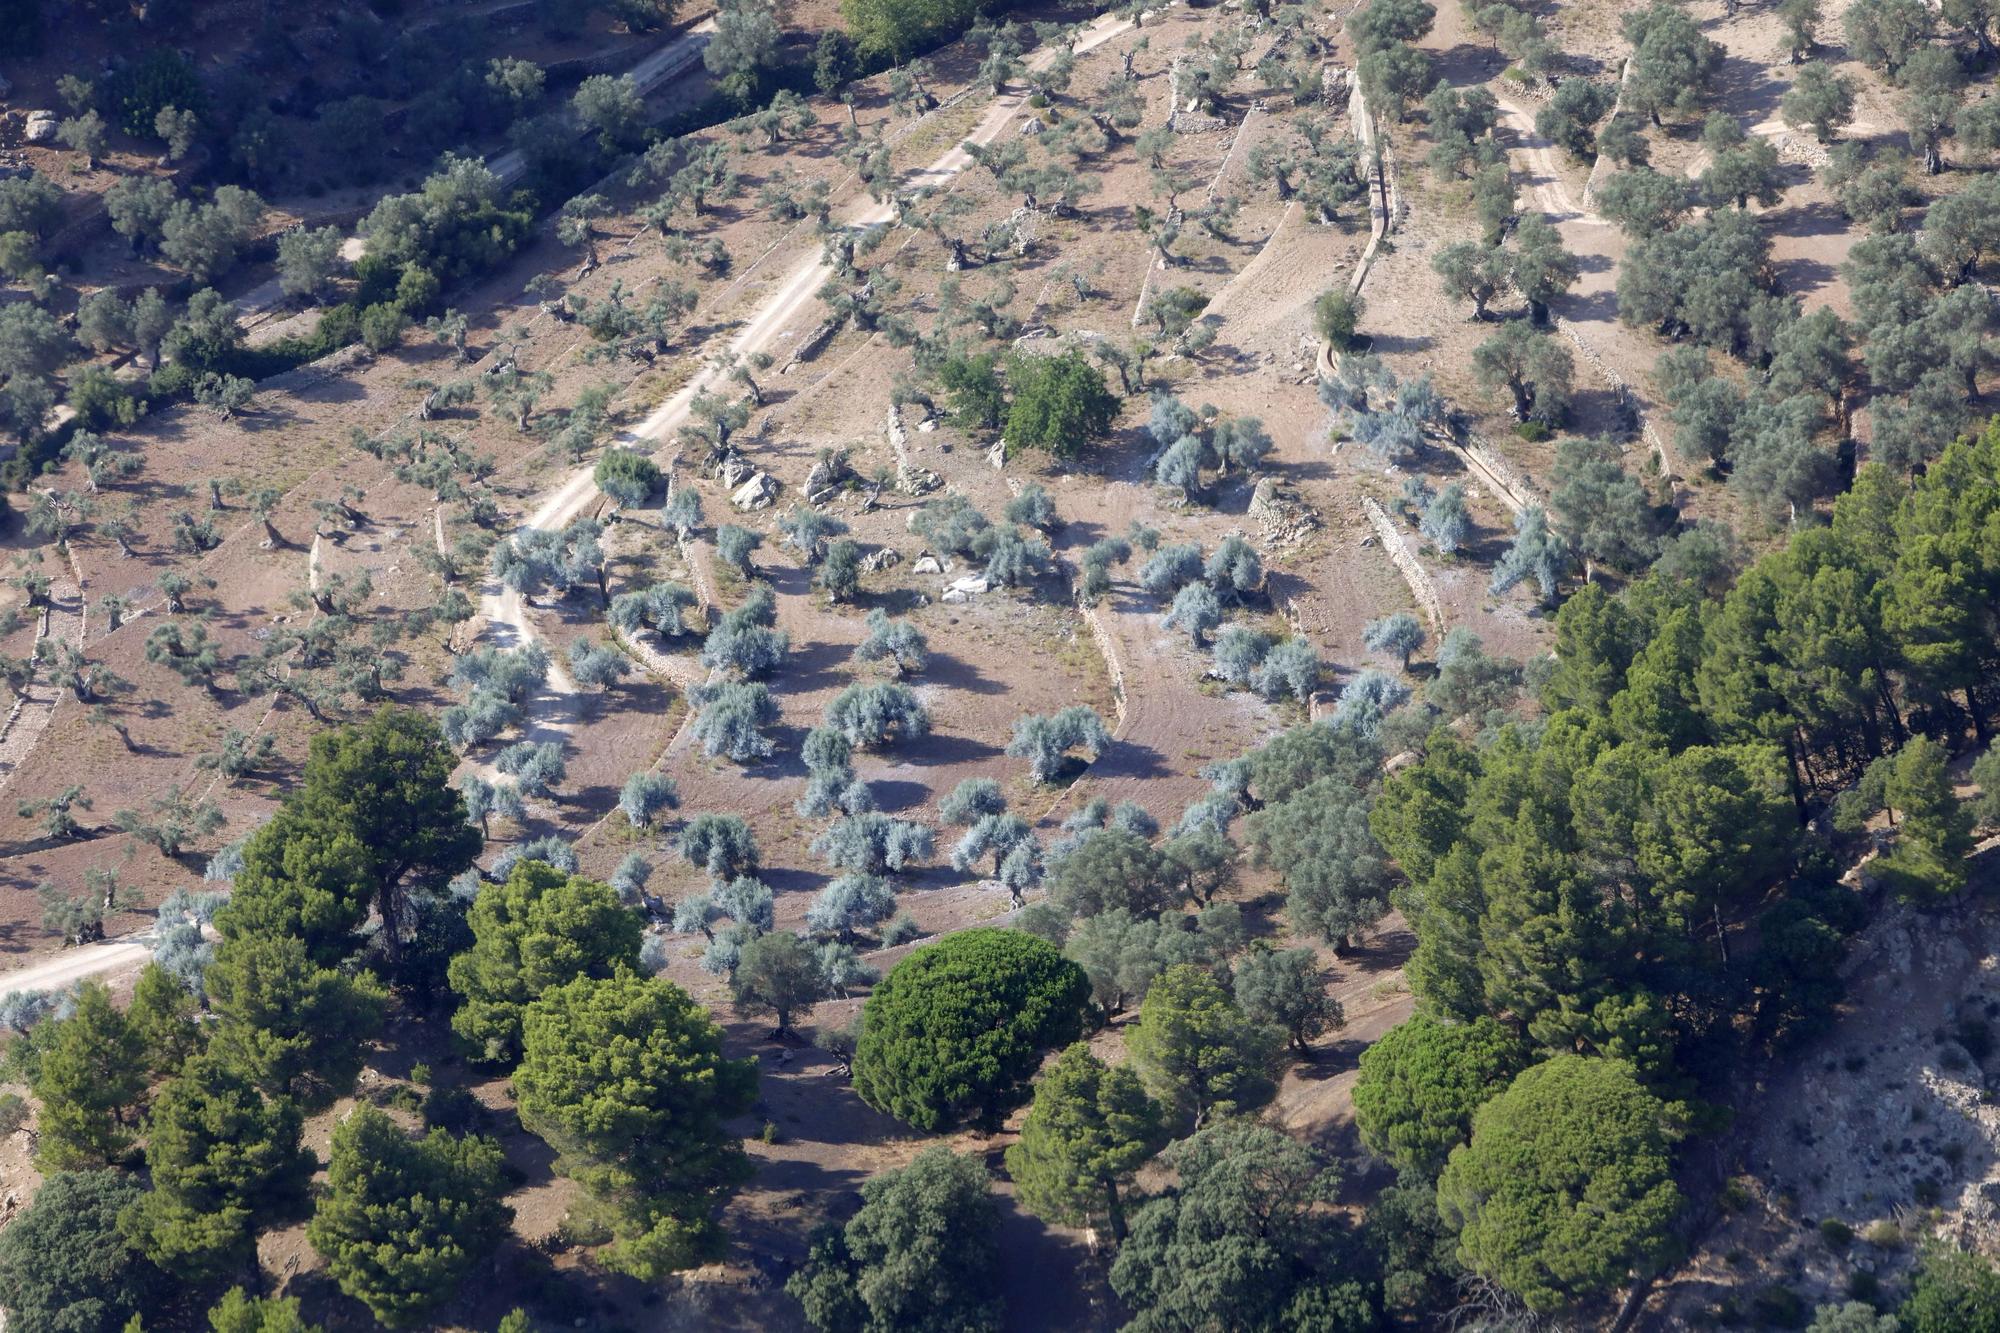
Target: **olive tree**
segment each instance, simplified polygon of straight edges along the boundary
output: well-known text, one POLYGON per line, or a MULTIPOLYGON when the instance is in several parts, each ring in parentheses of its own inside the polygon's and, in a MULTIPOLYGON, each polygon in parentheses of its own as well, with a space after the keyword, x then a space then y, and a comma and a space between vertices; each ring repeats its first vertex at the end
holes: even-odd
POLYGON ((1052 715, 1027 715, 1017 719, 1006 752, 1010 757, 1028 759, 1034 781, 1045 783, 1054 782, 1071 751, 1081 749, 1093 763, 1112 740, 1111 732, 1094 710, 1085 705, 1074 705, 1052 715))

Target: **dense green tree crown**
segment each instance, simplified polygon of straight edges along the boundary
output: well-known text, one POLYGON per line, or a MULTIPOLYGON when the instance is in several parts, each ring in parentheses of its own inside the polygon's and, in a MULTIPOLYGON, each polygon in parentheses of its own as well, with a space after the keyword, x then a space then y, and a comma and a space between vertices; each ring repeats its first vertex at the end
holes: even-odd
POLYGON ((216 918, 217 929, 228 939, 251 934, 294 936, 304 942, 312 959, 323 966, 335 965, 354 952, 367 910, 366 861, 354 829, 313 819, 288 802, 243 843, 242 866, 232 880, 230 901, 216 918))
POLYGON ((1783 868, 1789 840, 1781 754, 1770 745, 1697 746, 1671 756, 1639 743, 1618 744, 1608 725, 1573 709, 1554 716, 1538 739, 1511 729, 1476 757, 1455 744, 1438 744, 1424 763, 1393 778, 1375 810, 1374 829, 1413 875, 1405 901, 1420 936, 1411 971, 1413 989, 1438 1012, 1471 1019, 1483 1013, 1510 1014, 1541 1044, 1629 1056, 1657 1076, 1669 1070, 1675 1035, 1655 996, 1687 981, 1687 969, 1712 966, 1714 924, 1745 909, 1783 868))
POLYGON ((483 841, 468 823, 463 798, 449 781, 458 760, 429 715, 414 710, 384 708, 365 723, 315 735, 297 796, 302 813, 353 833, 363 852, 367 882, 388 935, 393 938, 401 896, 415 890, 436 891, 471 864, 483 841))
POLYGON ((1982 1256, 1935 1242, 1923 1250, 1912 1289, 1899 1312, 1905 1329, 1912 1333, 1996 1333, 2000 1328, 2000 1270, 1982 1256))
MULTIPOLYGON (((1506 729, 1477 752, 1440 735, 1420 762, 1389 779, 1371 814, 1371 828, 1411 880, 1399 899, 1418 936, 1410 982, 1427 1008, 1442 1016, 1507 1016, 1541 1046, 1629 1059, 1652 1081, 1682 1075, 1706 1044, 1733 1039, 1732 1018, 1749 1013, 1766 1040, 1814 1017, 1838 991, 1828 967, 1853 904, 1808 874, 1768 913, 1755 966, 1731 966, 1723 951, 1727 924, 1763 910, 1768 889, 1792 871, 1793 815, 1902 741, 1913 726, 1952 738, 1991 717, 2000 670, 2000 637, 1987 608, 2000 601, 2000 556, 1980 536, 2000 513, 2000 426, 1948 448, 1922 477, 1907 483, 1874 466, 1863 470, 1825 528, 1807 529, 1745 571, 1718 601, 1704 582, 1659 571, 1615 597, 1586 586, 1561 610, 1554 667, 1542 691, 1552 715, 1543 727, 1506 729)), ((1919 737, 1873 769, 1877 805, 1903 800, 1914 816, 1876 872, 1910 891, 1950 891, 1962 881, 1968 822, 1943 784, 1937 747, 1919 737)))
POLYGON ((617 1269, 650 1279, 706 1262, 719 1253, 722 1237, 713 1215, 723 1200, 750 1172, 740 1144, 725 1123, 748 1110, 756 1097, 756 1065, 722 1057, 722 1034, 704 1008, 671 982, 622 973, 607 980, 582 977, 548 991, 528 1006, 523 1022, 523 1057, 514 1079, 523 1124, 558 1150, 560 1169, 581 1184, 614 1239, 605 1261, 617 1269))
POLYGON ((1019 354, 1010 359, 1008 373, 1012 399, 1006 418, 1006 439, 1013 448, 1039 447, 1061 459, 1074 458, 1109 428, 1117 412, 1117 399, 1107 388, 1100 372, 1080 352, 1070 351, 1054 356, 1019 354))
POLYGON ((842 14, 860 57, 871 62, 887 58, 898 63, 959 32, 973 22, 981 7, 973 0, 842 0, 842 14))
POLYGON ((953 934, 904 958, 879 984, 864 1008, 864 1025, 853 1066, 855 1088, 865 1102, 920 1129, 934 1132, 972 1116, 990 1124, 1027 1096, 1027 1087, 1046 1049, 1074 1041, 1081 1033, 1090 984, 1082 971, 1046 942, 1017 931, 978 928, 953 934))
POLYGON ((1281 1030, 1245 1015, 1211 971, 1185 962, 1168 968, 1152 985, 1128 1039, 1128 1049, 1149 1090, 1166 1105, 1180 1123, 1198 1128, 1212 1115, 1232 1115, 1260 1104, 1276 1090, 1272 1077, 1284 1038, 1281 1030))
POLYGON ((165 1284, 165 1276, 148 1261, 128 1248, 120 1233, 117 1220, 144 1192, 133 1177, 113 1170, 59 1172, 48 1177, 27 1210, 0 1231, 0 1306, 7 1311, 9 1326, 52 1333, 96 1333, 117 1328, 165 1284))
POLYGON ((207 1314, 212 1333, 323 1333, 319 1326, 306 1323, 300 1312, 300 1301, 296 1298, 259 1298, 250 1296, 242 1287, 231 1289, 207 1314))
POLYGON ((1025 1208, 1049 1220, 1074 1227, 1107 1223, 1115 1239, 1123 1240, 1126 1228, 1121 1189, 1167 1139, 1161 1107, 1145 1091, 1136 1073, 1125 1067, 1108 1067, 1081 1042, 1066 1049, 1037 1083, 1034 1099, 1016 1144, 1007 1149, 1006 1164, 1025 1208))
POLYGON ((145 1047, 150 1071, 157 1076, 170 1076, 180 1071, 189 1057, 204 1048, 209 1034, 201 1021, 203 1003, 175 973, 157 961, 142 968, 127 1015, 128 1022, 145 1047))
POLYGON ((1228 1329, 1275 1333, 1308 1328, 1359 1332, 1376 1327, 1375 1296, 1356 1275, 1363 1270, 1336 1214, 1320 1205, 1332 1202, 1339 1185, 1339 1172, 1308 1149, 1274 1130, 1248 1120, 1224 1120, 1168 1148, 1161 1159, 1176 1173, 1178 1185, 1139 1208, 1110 1272, 1111 1286, 1136 1316, 1127 1329, 1147 1333, 1200 1329, 1228 1329))
POLYGON ((1002 1301, 995 1229, 997 1217, 986 1172, 977 1157, 959 1155, 940 1145, 925 1150, 906 1167, 877 1175, 862 1186, 863 1207, 843 1229, 829 1229, 816 1237, 807 1264, 788 1282, 787 1289, 803 1306, 808 1320, 823 1333, 988 1333, 1001 1328, 1002 1301))
POLYGON ((393 956, 400 951, 404 901, 413 892, 436 892, 472 863, 483 842, 479 831, 468 824, 464 798, 449 782, 457 761, 430 716, 413 710, 385 708, 365 722, 315 735, 299 789, 288 796, 280 812, 248 841, 230 905, 216 922, 226 937, 259 933, 297 937, 317 964, 330 965, 353 953, 356 933, 372 907, 383 919, 385 944, 393 956))
POLYGON ((607 978, 622 967, 637 971, 641 926, 637 914, 624 906, 615 891, 602 883, 562 873, 538 861, 518 862, 504 882, 483 884, 468 913, 474 945, 449 963, 449 983, 464 999, 452 1018, 452 1029, 486 1061, 511 1062, 520 1058, 521 1017, 528 1003, 552 988, 580 977, 607 978))
POLYGON ((302 940, 258 934, 225 939, 204 978, 212 1012, 221 1020, 209 1045, 212 1053, 243 1071, 266 1093, 319 1099, 337 1095, 351 1084, 362 1064, 362 1044, 376 1034, 383 1020, 386 997, 379 983, 367 974, 354 975, 312 963, 302 940))
POLYGON ((1360 1074, 1353 1093, 1357 1125, 1365 1145, 1400 1169, 1434 1180, 1451 1150, 1468 1140, 1475 1111, 1526 1066, 1529 1052, 1519 1037, 1490 1018, 1450 1025, 1420 1012, 1372 1044, 1361 1056, 1360 1074))
POLYGON ((146 1091, 147 1069, 144 1040, 114 1004, 104 983, 92 980, 82 984, 73 1014, 51 1022, 36 1037, 37 1064, 29 1084, 41 1107, 37 1164, 45 1171, 79 1170, 121 1164, 134 1139, 126 1123, 146 1091))
POLYGON ((120 1219, 125 1233, 134 1246, 163 1268, 184 1276, 219 1275, 241 1265, 251 1254, 256 1223, 301 1199, 316 1162, 301 1146, 302 1114, 290 1100, 266 1098, 242 1071, 206 1054, 196 1057, 162 1091, 148 1116, 146 1158, 153 1189, 120 1219))
POLYGON ((471 1267, 492 1254, 514 1214, 502 1201, 502 1155, 496 1143, 479 1137, 456 1138, 439 1128, 415 1140, 383 1112, 365 1104, 356 1108, 334 1131, 327 1189, 306 1232, 311 1245, 327 1260, 328 1270, 347 1294, 362 1302, 377 1319, 392 1327, 408 1327, 452 1294, 471 1267))
POLYGON ((1497 1280, 1540 1314, 1565 1310, 1619 1286, 1631 1272, 1657 1265, 1671 1252, 1669 1227, 1683 1200, 1672 1178, 1666 1106, 1644 1090, 1626 1062, 1562 1055, 1527 1070, 1475 1115, 1470 1143, 1453 1150, 1439 1183, 1439 1210, 1459 1231, 1459 1257, 1469 1268, 1497 1280))

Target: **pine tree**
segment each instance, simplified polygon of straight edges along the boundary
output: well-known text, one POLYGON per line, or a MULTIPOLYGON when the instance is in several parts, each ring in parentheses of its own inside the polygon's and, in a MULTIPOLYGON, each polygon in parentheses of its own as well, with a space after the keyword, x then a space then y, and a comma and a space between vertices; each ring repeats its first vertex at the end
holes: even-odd
POLYGON ((723 1058, 721 1033, 702 1007, 671 982, 623 973, 606 981, 583 977, 548 991, 529 1005, 523 1023, 523 1057, 514 1081, 523 1122, 559 1152, 559 1169, 583 1186, 590 1210, 614 1237, 604 1259, 613 1269, 649 1280, 708 1261, 718 1253, 723 1239, 714 1215, 721 1202, 748 1174, 747 1160, 725 1122, 748 1110, 756 1095, 756 1065, 723 1058))
POLYGON ((224 940, 203 979, 212 1010, 221 1021, 209 1047, 214 1054, 240 1068, 262 1089, 273 1096, 294 1095, 312 1100, 341 1094, 360 1071, 362 1044, 379 1030, 386 998, 379 984, 367 976, 351 976, 312 964, 303 942, 293 938, 250 936, 224 940))
POLYGON ((467 914, 473 945, 452 959, 448 971, 450 985, 464 1000, 452 1017, 452 1029, 488 1061, 511 1064, 520 1056, 522 1015, 528 1004, 548 990, 580 977, 608 978, 621 968, 637 969, 640 943, 640 920, 609 886, 526 860, 515 865, 505 882, 483 884, 467 914))
POLYGON ((127 1127, 146 1090, 147 1054, 144 1039, 115 1007, 104 984, 93 980, 82 983, 73 1013, 37 1035, 39 1060, 29 1087, 41 1106, 36 1162, 44 1172, 83 1170, 120 1163, 134 1139, 127 1127))
POLYGON ((234 1287, 207 1314, 212 1333, 324 1333, 320 1326, 307 1324, 300 1313, 299 1298, 252 1297, 241 1287, 234 1287))
POLYGON ((356 950, 369 899, 367 860, 354 829, 312 818, 290 801, 242 844, 242 865, 233 878, 230 899, 214 922, 225 939, 253 934, 298 937, 315 965, 336 967, 356 950))
POLYGON ((1454 1148, 1469 1139, 1474 1112, 1508 1085, 1530 1058, 1524 1042, 1494 1020, 1484 1016, 1470 1023, 1448 1024, 1420 1011, 1363 1051, 1354 1097, 1356 1120, 1364 1145, 1399 1169, 1433 1181, 1454 1148))
POLYGON ((1041 1077, 1018 1142, 1006 1151, 1006 1165, 1025 1207, 1039 1216, 1064 1225, 1083 1226, 1105 1219, 1115 1240, 1122 1241, 1127 1231, 1121 1187, 1167 1140, 1161 1109, 1146 1093, 1136 1074, 1124 1066, 1108 1067, 1081 1042, 1066 1049, 1041 1077))
POLYGON ((1948 751, 1921 733, 1904 745, 1891 763, 1883 789, 1883 801, 1898 821, 1898 842, 1882 868, 1910 890, 1947 895, 1965 886, 1968 872, 1965 859, 1973 847, 1971 811, 1957 799, 1946 766, 1948 751))
POLYGON ((468 825, 463 797, 449 782, 457 761, 430 716, 412 709, 384 708, 366 722, 315 735, 294 805, 301 818, 324 829, 331 840, 350 834, 360 853, 360 890, 383 921, 383 940, 393 960, 401 952, 403 903, 412 892, 441 892, 450 879, 471 865, 483 842, 478 830, 468 825))
POLYGON ((364 1104, 356 1108, 333 1134, 327 1188, 307 1229, 307 1237, 345 1293, 362 1302, 377 1319, 393 1328, 415 1325, 432 1308, 451 1297, 471 1267, 490 1256, 505 1234, 514 1212, 503 1202, 503 1156, 494 1141, 474 1136, 458 1138, 439 1128, 415 1140, 379 1109, 364 1104))
POLYGON ((142 968, 126 1018, 146 1049, 150 1071, 159 1077, 177 1074, 188 1058, 203 1047, 207 1035, 199 1024, 201 1003, 180 978, 156 961, 142 968))
POLYGON ((302 1114, 288 1099, 266 1099, 242 1072, 209 1055, 195 1057, 161 1094, 148 1119, 146 1157, 153 1189, 123 1215, 120 1225, 135 1247, 164 1269, 189 1277, 219 1276, 250 1259, 257 1220, 301 1198, 316 1163, 301 1147, 302 1114))
POLYGON ((1564 1054, 1528 1070, 1474 1116, 1470 1144, 1454 1151, 1439 1183, 1439 1211, 1460 1230, 1460 1255, 1473 1270, 1495 1279, 1537 1313, 1561 1313, 1624 1282, 1633 1268, 1643 1269, 1663 1258, 1673 1242, 1668 1229, 1682 1202, 1671 1176, 1667 1108, 1643 1089, 1625 1063, 1564 1054))
POLYGON ((980 928, 956 932, 920 949, 896 965, 869 996, 853 1069, 855 1089, 865 1102, 920 1129, 935 1130, 967 1118, 993 1123, 1021 1101, 1047 1047, 1073 1043, 1080 1036, 1090 987, 1083 973, 1046 942, 1012 930, 980 928))

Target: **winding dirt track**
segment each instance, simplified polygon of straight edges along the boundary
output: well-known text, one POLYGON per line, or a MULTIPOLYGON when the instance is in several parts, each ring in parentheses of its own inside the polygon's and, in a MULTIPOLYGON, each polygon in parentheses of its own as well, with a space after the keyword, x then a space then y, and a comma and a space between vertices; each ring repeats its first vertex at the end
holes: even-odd
POLYGON ((1610 225, 1571 199, 1558 171, 1552 143, 1535 130, 1532 114, 1509 100, 1500 97, 1498 104, 1502 121, 1518 142, 1520 154, 1528 164, 1525 179, 1538 207, 1557 225, 1574 222, 1600 227, 1610 225))

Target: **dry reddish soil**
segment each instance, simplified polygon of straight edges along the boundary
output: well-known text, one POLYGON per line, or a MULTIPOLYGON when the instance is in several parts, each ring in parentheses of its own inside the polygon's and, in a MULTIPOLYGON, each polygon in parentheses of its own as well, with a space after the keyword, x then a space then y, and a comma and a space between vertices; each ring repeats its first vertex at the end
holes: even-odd
MULTIPOLYGON (((1304 713, 1219 689, 1126 567, 1100 610, 1109 660, 1061 582, 947 605, 941 578, 911 572, 921 545, 906 523, 920 501, 890 494, 872 510, 849 488, 827 505, 866 547, 900 553, 852 605, 830 605, 776 541, 774 515, 797 500, 820 449, 846 449, 859 477, 894 463, 884 429, 894 380, 910 359, 881 334, 850 327, 787 374, 760 374, 767 404, 747 429, 745 452, 783 486, 777 508, 738 516, 718 482, 679 468, 713 522, 739 521, 766 534, 759 560, 794 650, 771 684, 782 711, 775 759, 748 767, 700 758, 686 730, 685 685, 703 674, 686 647, 659 678, 641 669, 607 692, 543 700, 526 734, 564 740, 569 778, 493 845, 561 831, 598 876, 638 847, 657 865, 650 891, 671 901, 699 882, 658 836, 632 830, 613 805, 626 775, 658 764, 679 782, 683 811, 737 811, 753 822, 785 927, 827 878, 807 848, 816 828, 791 810, 804 782, 796 743, 845 683, 874 676, 849 656, 871 606, 905 614, 929 636, 934 660, 913 682, 934 716, 931 736, 858 759, 884 810, 924 820, 963 776, 999 776, 1015 808, 1051 824, 1088 796, 1137 801, 1166 823, 1205 788, 1196 769, 1254 746, 1304 713), (1116 743, 1069 788, 1039 789, 1003 750, 1015 717, 1083 702, 1116 723, 1116 743)), ((233 421, 175 408, 121 435, 147 462, 102 503, 136 505, 136 555, 87 530, 74 540, 85 648, 132 684, 101 725, 74 698, 57 701, 39 741, 0 783, 0 950, 22 965, 56 947, 38 927, 37 882, 80 885, 85 868, 116 866, 149 904, 197 880, 208 852, 256 827, 294 773, 317 723, 294 703, 185 684, 143 655, 168 568, 215 580, 189 603, 231 655, 313 612, 292 603, 312 575, 316 501, 356 487, 364 524, 318 544, 318 576, 370 574, 376 615, 434 605, 444 588, 415 552, 470 521, 349 442, 406 427, 427 381, 456 375, 447 350, 415 339, 392 354, 261 386, 255 410, 233 421), (170 860, 111 831, 111 818, 178 784, 221 803, 228 827, 170 860), (172 550, 172 513, 203 513, 210 476, 283 489, 274 548, 236 498, 218 517, 223 544, 195 558, 172 550), (195 764, 231 728, 275 736, 281 760, 270 772, 223 784, 195 764), (12 806, 81 781, 92 802, 86 837, 51 845, 12 806), (107 592, 146 610, 113 632, 98 607, 107 592)), ((1277 444, 1265 467, 1318 515, 1319 526, 1291 545, 1269 545, 1248 508, 1250 478, 1225 478, 1205 505, 1185 505, 1145 479, 1144 398, 1129 402, 1109 441, 1073 470, 1029 456, 991 467, 986 436, 906 410, 914 461, 994 517, 1020 484, 1046 484, 1065 520, 1051 540, 1065 558, 1138 522, 1207 548, 1237 530, 1265 549, 1271 598, 1241 618, 1299 627, 1330 663, 1328 689, 1373 661, 1360 644, 1362 624, 1415 603, 1362 514, 1364 496, 1392 505, 1404 478, 1335 440, 1312 383, 1311 301, 1348 277, 1367 237, 1365 215, 1320 227, 1247 178, 1248 151, 1297 116, 1278 96, 1257 110, 1254 45, 1216 129, 1179 136, 1169 163, 1208 191, 1244 201, 1229 237, 1189 236, 1173 269, 1158 269, 1132 223, 1153 188, 1129 138, 1085 164, 1095 186, 1074 218, 1046 218, 1029 254, 952 275, 965 294, 999 300, 1031 332, 1130 339, 1149 292, 1185 284, 1208 295, 1220 336, 1200 358, 1162 357, 1151 374, 1189 402, 1261 417, 1277 444)), ((612 176, 602 266, 585 277, 547 228, 512 265, 453 298, 472 317, 475 366, 505 355, 553 378, 541 416, 608 382, 620 427, 642 421, 819 249, 809 229, 773 220, 754 199, 778 173, 830 183, 837 209, 862 196, 839 151, 847 110, 818 99, 816 128, 776 146, 705 132, 735 146, 744 189, 704 219, 735 263, 713 280, 668 260, 637 214, 651 199, 612 176), (697 282, 701 306, 673 354, 652 368, 589 358, 589 337, 540 313, 537 278, 589 300, 671 279, 697 282)), ((778 1289, 820 1218, 845 1215, 866 1176, 909 1159, 924 1143, 861 1105, 821 1055, 733 1019, 692 938, 677 942, 667 974, 712 1004, 764 1072, 757 1178, 730 1209, 732 1257, 665 1296, 612 1282, 591 1288, 612 1306, 588 1317, 646 1327, 781 1328, 798 1318, 778 1289)), ((1436 182, 1422 166, 1427 136, 1417 122, 1390 130, 1403 214, 1368 278, 1363 332, 1399 375, 1427 374, 1544 494, 1553 446, 1524 444, 1470 374, 1470 351, 1489 331, 1443 301, 1429 257, 1471 229, 1463 185, 1436 182)), ((1617 322, 1612 295, 1624 242, 1581 204, 1589 172, 1532 133, 1534 102, 1450 6, 1443 5, 1428 45, 1454 82, 1488 81, 1503 96, 1523 206, 1548 212, 1582 262, 1585 280, 1557 308, 1608 374, 1579 357, 1579 427, 1608 422, 1614 378, 1632 386, 1660 433, 1648 377, 1660 340, 1617 322)), ((1272 1115, 1294 1131, 1343 1147, 1358 1052, 1409 1012, 1399 966, 1411 940, 1393 916, 1352 956, 1328 959, 1349 1021, 1288 1073, 1272 1115)), ((1474 540, 1452 560, 1401 534, 1438 588, 1448 626, 1468 626, 1494 651, 1522 658, 1546 649, 1550 627, 1524 590, 1491 596, 1487 576, 1512 527, 1507 505, 1473 485, 1474 540)), ((1009 1204, 1004 1242, 1015 1283, 1015 1328, 1099 1328, 1115 1319, 1084 1238, 1032 1221, 1009 1204)), ((1825 191, 1801 165, 1772 211, 1782 280, 1809 303, 1845 304, 1837 269, 1849 238, 1825 191)), ((496 460, 495 494, 509 524, 532 512, 573 466, 485 402, 432 423, 496 460)), ((1178 7, 1082 57, 1070 101, 1086 102, 1133 49, 1150 127, 1169 115, 1172 54, 1231 16, 1178 7)), ((645 509, 622 518, 607 537, 609 590, 677 576, 728 606, 743 586, 713 570, 705 541, 682 553, 645 509)), ((1788 77, 1768 14, 1722 21, 1713 4, 1696 7, 1731 58, 1723 107, 1763 128, 1788 77)), ((853 115, 863 134, 884 131, 898 172, 927 166, 974 126, 989 101, 984 91, 913 122, 892 110, 881 79, 857 87, 853 115)), ((1007 894, 939 867, 908 875, 903 904, 929 936, 1004 915, 1007 894)), ((557 1293, 584 1255, 497 1255, 495 1280, 448 1314, 483 1328, 525 1292, 557 1293)), ((523 1182, 513 1196, 522 1244, 550 1249, 568 1194, 536 1141, 507 1136, 523 1182)), ((882 245, 901 305, 926 322, 938 308, 946 253, 934 235, 900 229, 882 245)), ((398 1031, 361 1094, 389 1098, 419 1059, 503 1109, 505 1086, 470 1074, 441 1044, 398 1031)), ((397 643, 393 698, 439 706, 451 650, 473 642, 478 623, 397 643)), ((1616 78, 1615 6, 1566 8, 1552 28, 1578 76, 1616 78)), ((296 1227, 266 1240, 265 1265, 336 1320, 345 1318, 296 1227)), ((556 648, 605 631, 594 593, 529 609, 536 631, 556 648)), ((1019 201, 974 167, 948 184, 971 203, 964 235, 1009 215, 1019 201)), ((1654 131, 1656 163, 1695 171, 1696 126, 1654 131)), ((0 1148, 0 1187, 25 1199, 34 1187, 18 1135, 0 1148)), ((1729 496, 1712 478, 1680 477, 1689 512, 1729 514, 1729 496)), ((1873 77, 1850 65, 1865 87, 1860 121, 1886 134, 1895 119, 1873 77)), ((941 94, 963 87, 977 60, 959 47, 935 57, 941 94)), ((1277 922, 1273 885, 1253 871, 1239 893, 1258 920, 1277 922)), ((1466 478, 1453 455, 1433 449, 1411 467, 1437 483, 1466 478)), ((26 622, 0 637, 0 651, 22 655, 35 632, 26 622)), ((998 1163, 1007 1136, 956 1141, 998 1163)), ((840 1022, 856 998, 823 1004, 814 1021, 840 1022)), ((813 310, 782 333, 787 348, 820 316, 813 310)), ((140 911, 107 923, 114 935, 144 926, 140 911)), ((809 29, 832 12, 821 5, 792 18, 809 29)), ((476 600, 482 578, 466 570, 458 585, 476 600)), ((868 955, 885 968, 908 948, 868 955)))

